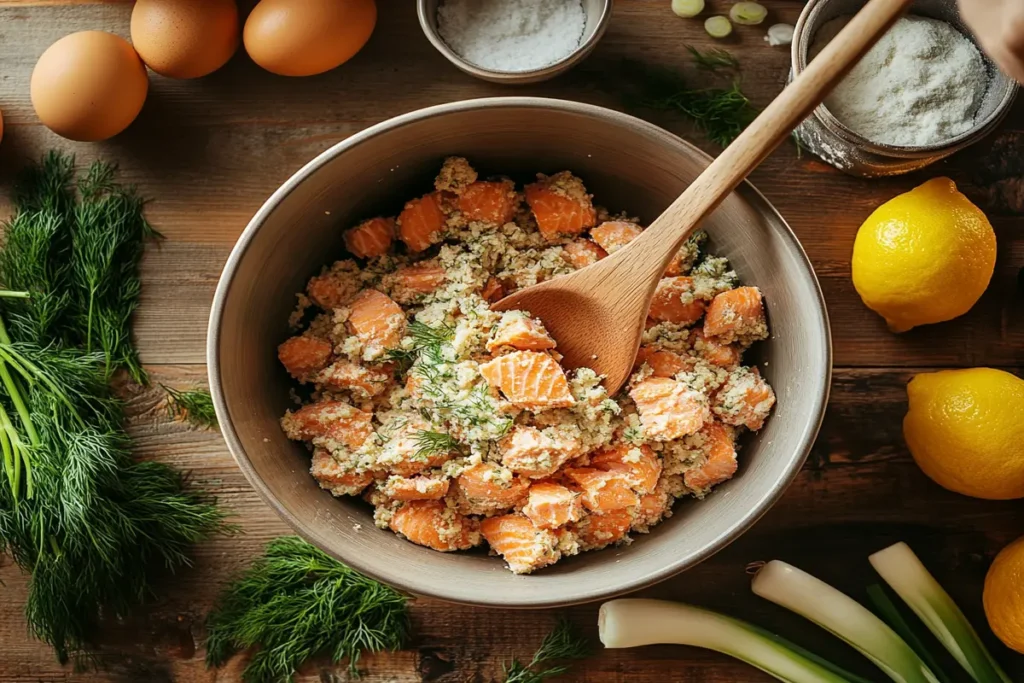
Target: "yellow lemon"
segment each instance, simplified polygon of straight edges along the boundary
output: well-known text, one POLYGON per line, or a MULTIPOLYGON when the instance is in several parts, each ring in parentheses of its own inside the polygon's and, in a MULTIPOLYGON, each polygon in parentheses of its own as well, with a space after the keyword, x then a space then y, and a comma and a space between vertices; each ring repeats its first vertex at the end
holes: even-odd
POLYGON ((992 631, 1009 647, 1024 654, 1024 536, 1005 548, 998 554, 987 574, 984 585, 983 600, 985 613, 992 631))
POLYGON ((1024 381, 1009 373, 989 368, 976 368, 919 374, 908 385, 909 408, 903 424, 905 440, 913 457, 924 473, 945 488, 965 495, 992 500, 1024 498, 1024 381))
POLYGON ((952 180, 941 177, 930 180, 911 191, 897 196, 876 209, 860 227, 855 241, 852 260, 852 275, 855 288, 867 306, 884 317, 892 331, 903 332, 920 325, 946 321, 966 313, 982 295, 992 277, 996 256, 995 234, 985 214, 959 191, 952 180))

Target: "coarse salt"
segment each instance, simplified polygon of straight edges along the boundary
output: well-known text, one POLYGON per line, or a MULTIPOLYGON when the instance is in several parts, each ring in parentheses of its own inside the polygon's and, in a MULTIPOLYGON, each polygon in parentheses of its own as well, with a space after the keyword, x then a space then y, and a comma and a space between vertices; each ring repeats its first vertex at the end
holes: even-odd
POLYGON ((570 54, 579 46, 586 24, 586 14, 580 0, 443 0, 437 11, 438 33, 447 45, 462 58, 480 67, 497 71, 516 72, 536 70, 554 64, 570 54))
MULTIPOLYGON (((988 87, 989 78, 980 52, 969 39, 947 22, 919 16, 908 16, 900 19, 850 72, 825 101, 825 105, 836 118, 853 131, 874 142, 902 146, 920 146, 943 142, 971 129, 988 87)), ((824 24, 817 33, 811 49, 812 59, 849 21, 851 17, 839 17, 824 24)))

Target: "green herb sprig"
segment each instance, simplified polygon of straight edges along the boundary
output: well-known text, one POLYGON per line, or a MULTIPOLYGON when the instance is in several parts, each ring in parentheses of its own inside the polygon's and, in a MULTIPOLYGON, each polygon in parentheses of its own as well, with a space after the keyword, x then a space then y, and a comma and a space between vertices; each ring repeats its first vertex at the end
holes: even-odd
POLYGON ((206 660, 209 667, 222 666, 235 652, 256 648, 243 674, 243 680, 249 683, 292 682, 294 673, 308 658, 327 652, 335 663, 347 658, 354 673, 361 652, 399 649, 405 642, 408 630, 407 596, 364 576, 331 558, 317 548, 296 537, 282 537, 269 542, 265 553, 223 593, 207 621, 208 635, 206 660))
POLYGON ((703 51, 692 46, 687 46, 687 49, 697 67, 704 70, 713 72, 725 70, 730 71, 738 70, 740 65, 738 60, 728 51, 720 48, 714 48, 703 51))
POLYGON ((172 419, 182 420, 202 429, 215 429, 219 426, 212 397, 209 391, 202 389, 177 390, 160 384, 167 395, 168 412, 172 419))
POLYGON ((503 666, 504 683, 540 683, 546 679, 564 674, 571 668, 567 661, 584 659, 592 653, 592 647, 589 641, 579 633, 575 626, 567 620, 562 620, 544 639, 528 664, 524 664, 517 659, 513 659, 510 664, 503 666), (561 660, 561 664, 551 664, 561 660))
POLYGON ((125 367, 137 377, 144 378, 128 333, 130 312, 138 296, 137 259, 147 232, 141 229, 109 235, 118 246, 104 245, 102 225, 114 219, 138 227, 140 204, 126 199, 119 210, 107 207, 100 216, 82 217, 83 205, 107 197, 128 197, 133 193, 114 184, 104 165, 94 165, 81 197, 73 191, 74 159, 52 153, 25 175, 15 194, 15 213, 5 226, 6 241, 0 251, 0 280, 9 293, 0 300, 0 443, 6 476, 0 477, 0 552, 6 551, 30 577, 25 611, 31 631, 54 648, 60 661, 91 655, 101 616, 123 616, 153 594, 156 576, 190 565, 190 547, 213 534, 230 531, 222 511, 200 491, 190 488, 180 472, 159 462, 138 462, 132 458, 122 402, 110 391, 108 378, 115 367, 125 367), (92 272, 89 297, 75 271, 92 272), (116 254, 117 268, 103 268, 105 251, 116 254), (89 349, 90 328, 95 331, 93 350, 89 349))
MULTIPOLYGON (((743 92, 737 80, 726 87, 694 88, 684 76, 674 70, 633 60, 626 60, 623 65, 625 71, 630 77, 622 81, 628 83, 627 104, 678 113, 694 123, 711 141, 725 147, 740 134, 757 115, 757 110, 743 92)), ((722 50, 704 53, 697 51, 698 65, 706 69, 710 66, 712 71, 724 68, 736 60, 725 57, 728 53, 722 50)))

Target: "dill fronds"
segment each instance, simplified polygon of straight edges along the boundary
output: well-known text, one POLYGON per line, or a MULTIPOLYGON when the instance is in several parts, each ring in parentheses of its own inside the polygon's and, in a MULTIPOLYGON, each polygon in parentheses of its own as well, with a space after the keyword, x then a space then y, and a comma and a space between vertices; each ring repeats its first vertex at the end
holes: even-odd
POLYGON ((141 206, 109 207, 87 220, 80 215, 82 205, 123 193, 112 181, 112 171, 91 170, 78 195, 73 191, 73 159, 51 152, 39 167, 31 168, 15 191, 15 213, 5 226, 6 240, 0 252, 0 281, 6 290, 24 290, 29 297, 0 296, 0 448, 5 476, 0 478, 0 545, 30 577, 25 612, 32 633, 52 646, 61 662, 91 655, 100 619, 122 616, 152 596, 157 575, 190 565, 190 546, 214 534, 230 531, 223 512, 173 468, 158 462, 138 462, 132 458, 122 402, 112 393, 108 381, 113 367, 133 368, 129 358, 137 358, 128 333, 129 316, 137 296, 137 264, 145 233, 140 230, 109 237, 121 246, 105 252, 103 224, 114 220, 134 221, 141 206), (79 276, 86 272, 93 294, 88 315, 79 276), (90 319, 96 321, 94 352, 88 348, 90 319))
POLYGON ((728 70, 733 71, 738 70, 740 65, 738 60, 728 51, 720 48, 713 48, 703 51, 690 45, 686 46, 698 68, 713 72, 721 70, 728 70))
POLYGON ((167 395, 168 410, 171 418, 185 421, 199 428, 212 429, 218 428, 218 422, 211 393, 204 389, 177 390, 160 384, 167 395))
POLYGON ((463 449, 460 442, 449 434, 424 430, 419 430, 416 435, 416 442, 417 450, 414 457, 421 459, 428 458, 432 456, 446 454, 463 449))
POLYGON ((362 651, 398 650, 406 641, 408 629, 407 596, 364 576, 331 558, 315 547, 297 537, 281 537, 269 542, 265 553, 224 592, 207 620, 208 636, 206 662, 211 667, 221 666, 236 652, 256 648, 243 674, 243 680, 249 683, 274 683, 291 681, 296 670, 308 659, 321 653, 329 653, 335 663, 347 658, 353 672, 362 651))
POLYGON ((525 664, 514 658, 509 665, 503 667, 505 678, 504 683, 540 683, 546 679, 564 674, 570 669, 570 665, 565 663, 541 668, 541 665, 547 665, 552 662, 584 659, 592 653, 592 647, 589 641, 581 635, 570 621, 563 618, 545 638, 529 663, 525 664))
POLYGON ((638 106, 676 112, 692 122, 713 142, 725 147, 736 138, 757 115, 757 110, 742 91, 738 82, 734 82, 728 87, 692 88, 683 76, 670 69, 627 59, 624 65, 631 75, 629 82, 632 92, 627 101, 638 106))

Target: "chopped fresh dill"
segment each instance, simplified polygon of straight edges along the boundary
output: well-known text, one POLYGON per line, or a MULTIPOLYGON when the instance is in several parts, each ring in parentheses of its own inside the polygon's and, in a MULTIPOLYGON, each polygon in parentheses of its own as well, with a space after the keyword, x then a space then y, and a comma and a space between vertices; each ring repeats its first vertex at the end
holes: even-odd
POLYGON ((565 661, 584 659, 592 653, 592 645, 576 628, 570 621, 563 618, 545 638, 529 663, 525 664, 514 658, 511 663, 503 666, 505 678, 503 683, 540 683, 546 679, 564 674, 571 668, 565 661), (563 663, 552 666, 547 665, 561 660, 563 663))
POLYGON ((733 71, 738 70, 740 65, 738 60, 728 51, 720 48, 713 48, 703 51, 690 45, 686 46, 698 68, 708 71, 729 70, 733 71))
POLYGON ((253 654, 241 677, 247 683, 282 683, 292 681, 294 673, 307 659, 326 652, 335 663, 348 659, 351 672, 355 672, 360 653, 400 649, 404 644, 408 634, 407 596, 392 588, 375 581, 338 562, 307 542, 297 537, 282 537, 270 541, 264 554, 226 589, 207 619, 208 632, 206 661, 208 666, 220 667, 236 652, 253 649, 253 654))
POLYGON ((212 397, 209 391, 201 389, 177 390, 160 384, 167 395, 168 410, 171 418, 185 421, 199 428, 215 429, 219 426, 212 397))
POLYGON ((625 427, 623 431, 623 440, 634 444, 635 445, 640 445, 643 440, 643 433, 640 427, 636 426, 625 427))
POLYGON ((725 147, 742 132, 756 116, 757 110, 742 91, 736 80, 727 87, 693 88, 682 75, 671 69, 627 59, 624 65, 632 77, 627 81, 633 93, 626 98, 634 105, 678 113, 690 120, 713 142, 725 147))
POLYGON ((460 442, 449 434, 425 430, 422 430, 416 433, 416 440, 417 450, 414 457, 421 459, 426 458, 436 455, 440 455, 462 450, 460 442))

